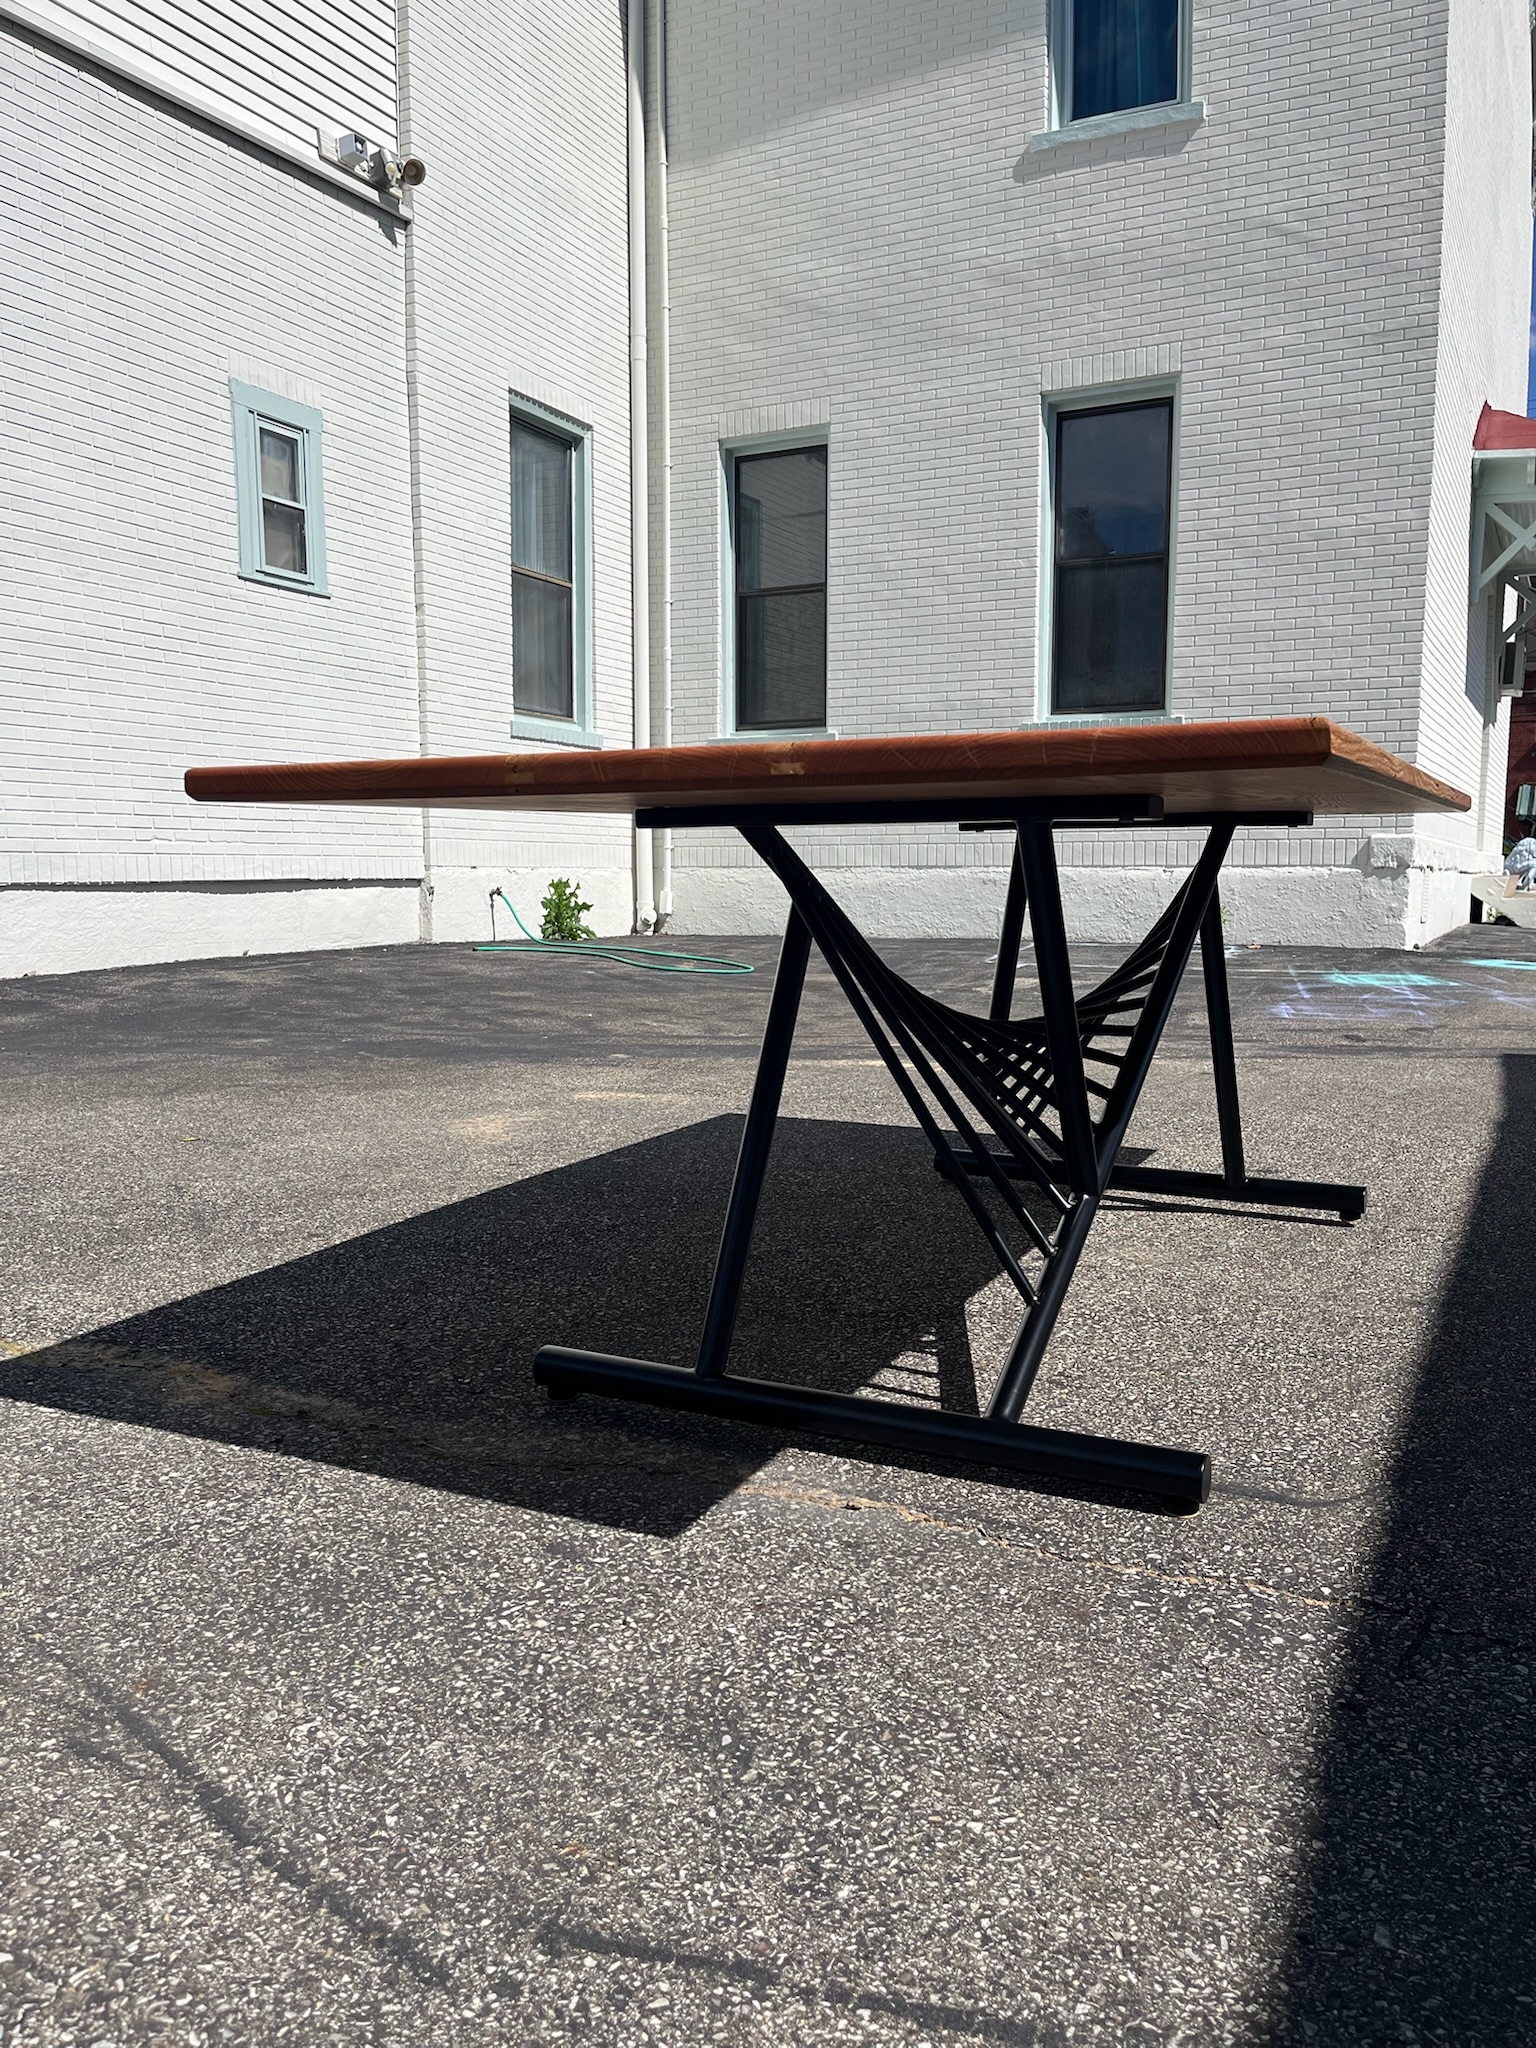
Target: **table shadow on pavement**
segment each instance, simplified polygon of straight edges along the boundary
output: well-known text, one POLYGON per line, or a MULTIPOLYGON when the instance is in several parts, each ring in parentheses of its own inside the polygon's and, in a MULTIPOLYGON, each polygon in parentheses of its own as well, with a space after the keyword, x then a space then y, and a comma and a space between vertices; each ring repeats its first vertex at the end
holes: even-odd
POLYGON ((1406 1421, 1372 1582, 1323 1743, 1306 1903, 1292 1932, 1286 2038, 1335 2044, 1424 2040, 1473 2045, 1536 2040, 1536 1738, 1530 1666, 1536 1662, 1536 1499, 1536 1253, 1531 1196, 1536 1159, 1536 1056, 1506 1056, 1502 1123, 1476 1193, 1406 1421))
MULTIPOLYGON (((45 1348, 0 1361, 0 1395, 341 1466, 654 1534, 678 1533, 770 1458, 782 1439, 758 1428, 590 1399, 552 1405, 530 1379, 533 1352, 546 1341, 684 1364, 693 1361, 742 1119, 723 1115, 460 1201, 45 1348)), ((989 1250, 917 1133, 888 1126, 782 1119, 742 1303, 734 1370, 854 1392, 903 1358, 911 1395, 974 1414, 978 1399, 965 1318, 966 1299, 997 1275, 989 1250)))

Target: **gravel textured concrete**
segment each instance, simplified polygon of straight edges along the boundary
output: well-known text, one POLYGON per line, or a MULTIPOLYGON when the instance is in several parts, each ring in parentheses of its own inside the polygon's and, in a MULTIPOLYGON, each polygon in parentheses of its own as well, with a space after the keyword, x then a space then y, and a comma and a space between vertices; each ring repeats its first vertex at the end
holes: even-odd
MULTIPOLYGON (((1369 1183, 1361 1224, 1126 1197, 1109 1204, 1031 1404, 1036 1419, 1207 1448, 1217 1487, 1197 1517, 591 1400, 549 1407, 528 1379, 541 1340, 685 1360, 697 1326, 771 977, 696 983, 575 962, 417 949, 205 963, 0 985, 8 1143, 0 1405, 4 1513, 0 2029, 4 2048, 707 2043, 1507 2043, 1536 2039, 1531 1503, 1536 1404, 1531 1176, 1536 1157, 1536 935, 1480 926, 1413 956, 1244 951, 1230 961, 1253 1168, 1369 1183)), ((1011 1333, 1008 1290, 821 969, 813 973, 740 1332, 741 1368, 846 1388, 893 1387, 973 1408, 1011 1333)), ((1206 1164, 1214 1144, 1200 1012, 1183 1007, 1131 1137, 1162 1164, 1206 1164)), ((892 944, 904 972, 965 1002, 985 987, 984 947, 892 944)), ((772 968, 766 941, 718 946, 772 968)))

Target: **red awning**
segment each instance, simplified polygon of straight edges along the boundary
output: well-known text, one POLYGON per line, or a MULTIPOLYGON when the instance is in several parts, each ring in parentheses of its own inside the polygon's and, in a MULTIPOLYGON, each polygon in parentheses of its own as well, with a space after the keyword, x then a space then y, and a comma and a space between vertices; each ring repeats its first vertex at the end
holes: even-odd
POLYGON ((1536 419, 1509 412, 1495 410, 1485 402, 1474 435, 1474 450, 1482 452, 1499 451, 1536 450, 1536 419))

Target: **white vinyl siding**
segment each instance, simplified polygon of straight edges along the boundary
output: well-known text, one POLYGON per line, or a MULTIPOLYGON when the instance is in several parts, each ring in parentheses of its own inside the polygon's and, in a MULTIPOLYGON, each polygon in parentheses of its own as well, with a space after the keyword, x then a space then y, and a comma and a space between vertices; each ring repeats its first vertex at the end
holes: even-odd
POLYGON ((227 120, 237 128, 314 154, 317 134, 357 130, 390 147, 397 139, 395 9, 390 0, 18 0, 14 6, 0 1, 0 10, 109 66, 116 63, 174 99, 227 120))

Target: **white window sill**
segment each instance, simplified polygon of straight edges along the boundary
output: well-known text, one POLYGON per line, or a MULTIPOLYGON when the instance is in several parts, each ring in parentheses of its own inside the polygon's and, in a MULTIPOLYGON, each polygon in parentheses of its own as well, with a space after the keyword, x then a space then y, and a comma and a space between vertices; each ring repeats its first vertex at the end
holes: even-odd
POLYGON ((511 725, 511 736, 516 739, 550 743, 559 747, 599 749, 605 745, 603 737, 595 731, 556 719, 547 719, 530 716, 514 715, 511 725))
POLYGON ((1026 147, 1030 153, 1049 152, 1131 133, 1198 127, 1206 120, 1206 102, 1195 100, 1125 109, 1066 124, 1031 136, 1026 147))
POLYGON ((1162 708, 1155 709, 1054 712, 1044 710, 1032 724, 1019 728, 1023 730, 1044 730, 1060 728, 1095 729, 1111 726, 1139 726, 1187 723, 1185 715, 1162 708))
POLYGON ((751 729, 709 735, 704 744, 739 744, 753 742, 797 742, 835 739, 839 737, 838 731, 825 728, 788 728, 784 729, 751 729))
POLYGON ((327 585, 317 581, 277 572, 250 568, 239 568, 236 573, 241 580, 267 587, 328 599, 330 595, 327 585))

